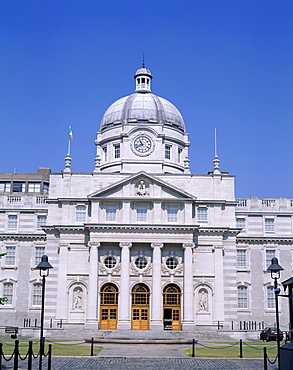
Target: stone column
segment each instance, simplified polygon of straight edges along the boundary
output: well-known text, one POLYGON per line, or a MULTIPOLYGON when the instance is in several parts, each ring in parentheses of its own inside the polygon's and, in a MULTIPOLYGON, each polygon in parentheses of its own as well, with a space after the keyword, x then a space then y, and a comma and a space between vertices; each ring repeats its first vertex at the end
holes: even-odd
POLYGON ((121 269, 120 286, 119 309, 118 322, 117 329, 127 330, 131 330, 130 309, 130 253, 130 249, 132 245, 130 242, 120 242, 121 252, 121 269))
POLYGON ((88 298, 87 307, 87 323, 91 324, 92 323, 94 324, 98 322, 98 248, 101 244, 98 242, 89 242, 88 244, 90 248, 90 255, 89 278, 88 298))
POLYGON ((68 253, 69 243, 60 243, 59 248, 59 257, 58 276, 57 299, 56 318, 58 319, 67 320, 68 304, 69 304, 68 300, 67 283, 67 273, 68 253))
POLYGON ((214 321, 224 321, 224 289, 223 266, 223 246, 221 245, 214 245, 214 251, 215 257, 214 255, 215 271, 215 297, 214 295, 215 310, 214 321))
POLYGON ((150 330, 163 330, 162 313, 163 308, 162 305, 162 296, 161 273, 161 250, 163 246, 163 243, 152 243, 151 246, 153 248, 152 281, 152 288, 151 311, 151 315, 150 330))
POLYGON ((183 313, 182 330, 190 330, 194 329, 194 305, 193 282, 193 274, 192 249, 195 245, 192 243, 185 243, 181 246, 184 248, 184 279, 183 286, 184 284, 183 299, 183 313))

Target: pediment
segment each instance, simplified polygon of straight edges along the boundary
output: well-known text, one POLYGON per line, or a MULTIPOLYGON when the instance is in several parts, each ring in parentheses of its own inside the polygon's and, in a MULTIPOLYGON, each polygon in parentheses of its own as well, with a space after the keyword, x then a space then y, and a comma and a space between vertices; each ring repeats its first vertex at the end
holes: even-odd
POLYGON ((88 199, 113 198, 111 199, 120 198, 134 198, 139 200, 146 199, 164 199, 168 200, 175 199, 195 200, 196 197, 180 189, 175 186, 156 177, 148 174, 142 171, 126 178, 113 184, 88 195, 88 199))

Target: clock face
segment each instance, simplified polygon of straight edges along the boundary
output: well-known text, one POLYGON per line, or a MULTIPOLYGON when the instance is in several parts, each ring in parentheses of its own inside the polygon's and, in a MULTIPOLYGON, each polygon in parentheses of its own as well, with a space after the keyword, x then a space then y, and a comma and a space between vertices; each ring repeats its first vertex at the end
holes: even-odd
POLYGON ((139 155, 144 156, 148 155, 152 152, 153 148, 153 143, 150 137, 144 134, 141 134, 137 136, 136 137, 133 141, 132 146, 134 153, 139 155))

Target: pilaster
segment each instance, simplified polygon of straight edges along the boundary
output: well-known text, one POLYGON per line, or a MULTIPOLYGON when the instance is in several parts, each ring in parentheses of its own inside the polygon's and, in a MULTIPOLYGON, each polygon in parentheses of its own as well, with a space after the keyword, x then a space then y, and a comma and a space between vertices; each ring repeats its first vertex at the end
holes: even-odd
POLYGON ((88 244, 90 248, 90 255, 89 278, 88 299, 87 318, 87 324, 94 324, 98 323, 98 249, 101 243, 97 242, 89 242, 88 244))
POLYGON ((153 261, 152 288, 151 311, 151 315, 150 330, 163 330, 162 313, 162 295, 161 272, 161 250, 163 247, 163 243, 152 243, 151 246, 153 249, 153 261))
POLYGON ((193 261, 192 250, 195 244, 191 243, 185 243, 181 245, 184 249, 184 279, 183 286, 184 284, 183 301, 183 313, 182 330, 190 330, 194 329, 194 305, 193 282, 193 270, 192 265, 193 261))

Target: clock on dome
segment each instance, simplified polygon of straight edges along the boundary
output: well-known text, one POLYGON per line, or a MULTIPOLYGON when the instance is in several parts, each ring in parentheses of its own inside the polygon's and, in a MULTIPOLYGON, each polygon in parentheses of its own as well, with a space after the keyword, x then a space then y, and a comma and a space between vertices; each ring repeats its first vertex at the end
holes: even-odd
POLYGON ((151 154, 153 152, 154 148, 154 144, 152 138, 148 135, 144 133, 141 133, 136 136, 133 139, 131 144, 131 148, 133 152, 137 155, 142 156, 147 156, 151 154))

